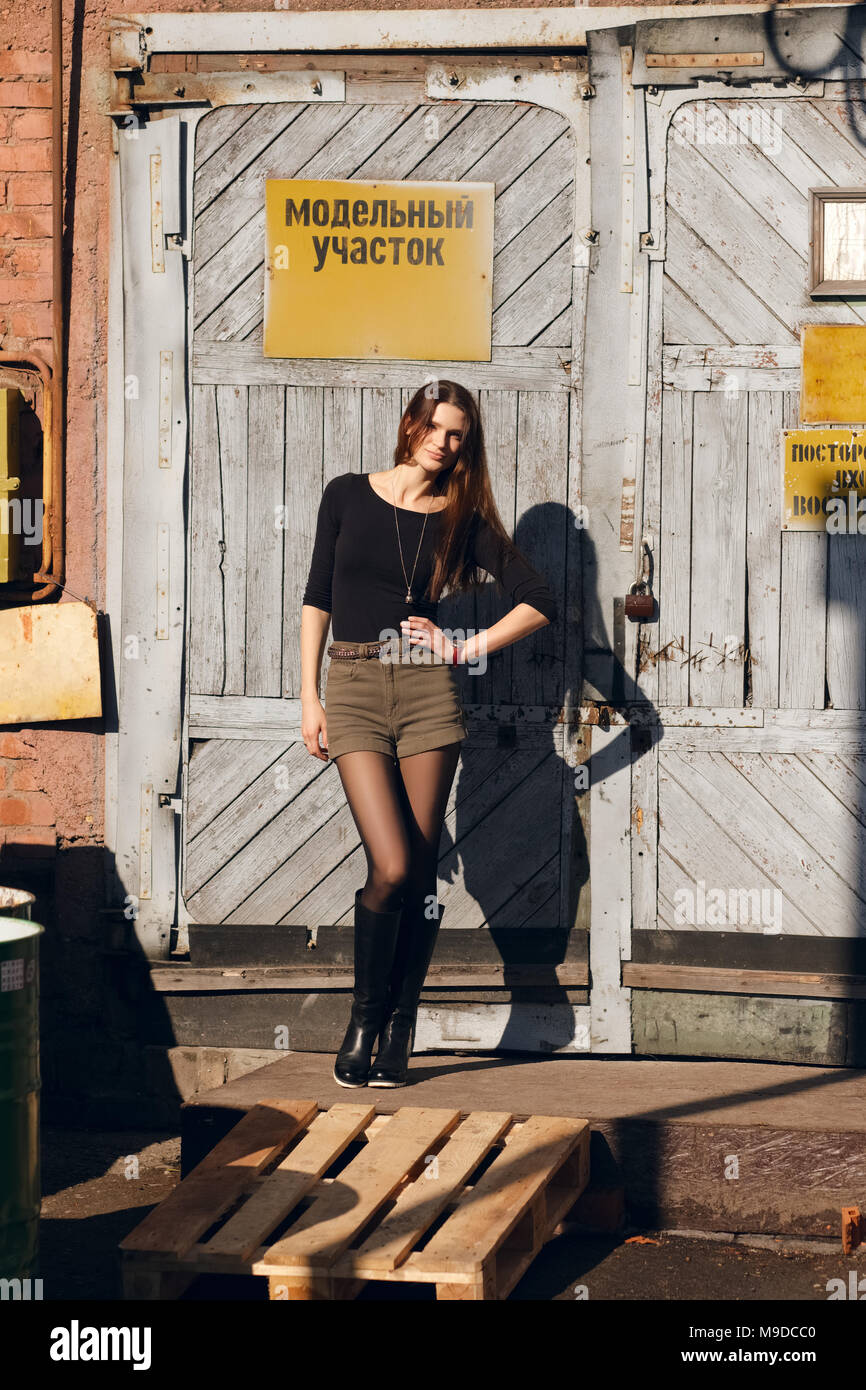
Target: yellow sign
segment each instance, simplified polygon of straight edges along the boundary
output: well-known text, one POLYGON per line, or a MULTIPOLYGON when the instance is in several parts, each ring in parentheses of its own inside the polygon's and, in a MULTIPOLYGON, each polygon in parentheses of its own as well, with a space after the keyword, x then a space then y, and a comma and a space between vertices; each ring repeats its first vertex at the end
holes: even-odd
POLYGON ((782 530, 825 531, 831 534, 866 534, 866 430, 812 430, 783 430, 783 509, 782 530))
POLYGON ((265 357, 491 361, 491 340, 494 183, 266 179, 266 258, 263 353, 265 357))
POLYGON ((802 352, 802 372, 800 418, 802 422, 814 424, 838 422, 855 424, 866 423, 866 325, 839 325, 807 324, 801 330, 802 352))

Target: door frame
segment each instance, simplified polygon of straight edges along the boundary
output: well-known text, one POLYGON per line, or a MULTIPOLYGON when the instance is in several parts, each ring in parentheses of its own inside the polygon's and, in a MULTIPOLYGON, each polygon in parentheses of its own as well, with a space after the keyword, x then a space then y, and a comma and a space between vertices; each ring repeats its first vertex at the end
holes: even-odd
MULTIPOLYGON (((141 206, 153 208, 154 142, 162 185, 160 237, 170 274, 185 285, 190 246, 193 168, 189 156, 198 119, 216 105, 249 103, 251 85, 258 100, 286 100, 285 74, 216 73, 188 74, 189 93, 173 96, 176 79, 161 82, 147 71, 152 53, 322 53, 418 50, 438 66, 450 100, 457 95, 498 101, 515 98, 512 74, 485 66, 513 50, 572 54, 586 48, 586 8, 564 9, 365 12, 341 13, 338 29, 330 13, 132 14, 111 22, 113 152, 110 189, 107 451, 112 463, 107 480, 106 605, 115 635, 112 655, 118 700, 118 728, 106 734, 106 873, 109 903, 123 905, 140 952, 155 961, 186 945, 187 918, 179 889, 178 826, 187 726, 182 718, 188 560, 185 514, 188 430, 190 306, 185 296, 164 295, 163 312, 155 316, 152 278, 131 262, 133 216, 121 186, 120 144, 138 140, 137 190, 141 206), (159 612, 169 622, 143 659, 132 660, 124 641, 154 630, 159 612), (136 78, 136 107, 157 118, 141 127, 128 100, 136 78), (154 478, 161 474, 160 515, 153 516, 154 478), (138 527, 155 525, 147 546, 138 527), (126 398, 132 374, 137 394, 126 398)), ((621 982, 621 962, 630 960, 631 903, 645 893, 646 856, 637 867, 637 837, 631 841, 630 755, 620 743, 625 759, 609 788, 592 787, 591 805, 611 838, 591 837, 591 875, 599 886, 592 905, 590 941, 594 1001, 586 1012, 586 1049, 611 1053, 631 1051, 630 995, 621 982)), ((663 19, 675 26, 717 19, 760 23, 764 4, 592 8, 592 55, 619 41, 611 31, 663 19)), ((588 148, 592 90, 569 89, 563 73, 533 73, 534 86, 521 86, 520 97, 563 112, 575 128, 578 149, 588 148)), ((581 326, 572 343, 580 344, 596 227, 588 163, 575 171, 576 228, 586 229, 584 245, 575 238, 573 314, 581 326)), ((643 379, 649 418, 635 431, 640 452, 661 446, 652 431, 653 390, 647 390, 660 312, 662 242, 646 255, 643 379)), ((569 506, 584 504, 582 391, 571 392, 569 506)), ((576 704, 563 710, 566 756, 576 768, 582 723, 595 721, 576 704)), ((636 459, 635 515, 651 527, 654 497, 643 495, 641 458, 636 459)), ((621 558, 605 574, 604 594, 618 594, 634 560, 621 558)), ((616 104, 626 101, 631 74, 623 74, 622 85, 604 78, 616 104)), ((603 754, 611 735, 595 726, 591 731, 593 750, 603 754)), ((151 220, 147 218, 141 258, 152 253, 151 220)), ((652 784, 651 759, 645 757, 640 779, 652 784)), ((696 99, 699 83, 680 90, 683 101, 696 99)), ((820 0, 804 0, 799 9, 827 8, 820 0)), ((738 92, 714 83, 714 98, 738 92)), ((627 669, 635 648, 625 647, 627 669)), ((622 169, 614 160, 617 188, 622 169)))
MULTIPOLYGON (((106 874, 111 902, 124 906, 135 939, 147 958, 166 959, 175 945, 183 949, 189 920, 180 891, 179 837, 174 819, 181 809, 187 732, 181 685, 186 643, 173 628, 138 661, 126 659, 121 634, 134 637, 154 628, 154 588, 140 580, 150 565, 158 604, 179 610, 184 634, 189 557, 183 509, 189 433, 189 347, 192 335, 189 295, 165 295, 159 315, 153 314, 152 236, 175 238, 164 249, 164 268, 186 287, 186 266, 191 254, 192 150, 198 119, 217 105, 250 103, 248 74, 203 74, 193 105, 167 109, 164 88, 136 106, 154 118, 145 123, 120 100, 112 107, 114 152, 110 196, 112 228, 109 317, 109 449, 122 464, 109 478, 107 588, 117 638, 113 654, 118 701, 118 730, 106 735, 106 874), (131 520, 152 521, 153 462, 161 456, 164 489, 153 552, 131 520), (124 335, 135 323, 139 368, 130 372, 131 338, 124 335), (161 198, 154 200, 154 161, 158 162, 161 198), (160 203, 161 225, 146 215, 160 203), (137 274, 129 263, 136 257, 146 264, 137 274), (123 390, 133 377, 135 385, 128 401, 123 390), (135 227, 143 234, 136 246, 135 227)), ((526 23, 539 24, 541 12, 426 12, 418 15, 414 43, 429 55, 428 91, 431 96, 498 101, 516 99, 512 73, 494 65, 498 52, 526 44, 526 23), (469 62, 448 50, 470 41, 488 53, 469 62), (459 59, 459 91, 451 80, 459 59)), ((266 41, 249 15, 203 16, 190 28, 187 15, 135 16, 113 28, 112 64, 117 71, 133 64, 132 52, 213 51, 226 48, 285 49, 283 21, 301 20, 310 33, 295 36, 294 49, 334 48, 333 34, 320 15, 268 15, 277 25, 266 41)), ((587 149, 586 68, 540 71, 538 56, 526 59, 519 99, 560 111, 576 131, 576 148, 587 149)), ((569 505, 579 506, 580 394, 570 393, 569 505)), ((581 325, 591 247, 574 238, 573 321, 581 325)), ((585 37, 569 11, 556 10, 557 29, 547 30, 541 48, 579 45, 585 37)), ((589 167, 584 158, 575 162, 575 226, 589 227, 589 167)), ((373 14, 359 17, 374 47, 384 54, 395 44, 393 30, 373 14)), ((262 100, 286 100, 286 82, 262 94, 262 100)), ((328 84, 324 99, 343 99, 339 84, 328 84)), ((351 47, 347 34, 341 31, 340 46, 351 47)), ((310 99, 300 88, 295 99, 310 99)))

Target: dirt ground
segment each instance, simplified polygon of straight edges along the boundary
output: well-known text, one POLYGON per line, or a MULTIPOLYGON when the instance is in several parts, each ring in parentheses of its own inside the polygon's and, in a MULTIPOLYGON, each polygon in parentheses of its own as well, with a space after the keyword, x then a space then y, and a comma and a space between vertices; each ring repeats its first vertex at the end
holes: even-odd
MULTIPOLYGON (((842 1278, 847 1286, 851 1269, 866 1277, 866 1247, 847 1257, 829 1241, 805 1251, 791 1247, 802 1242, 769 1241, 767 1247, 755 1248, 730 1239, 710 1239, 659 1232, 627 1230, 616 1236, 567 1235, 550 1242, 509 1297, 518 1301, 613 1300, 828 1301, 827 1280, 842 1278)), ((81 1299, 106 1300, 121 1298, 117 1244, 180 1179, 180 1137, 174 1133, 81 1131, 42 1125, 42 1212, 39 1274, 45 1300, 81 1299)), ((265 1300, 264 1280, 212 1277, 196 1281, 184 1298, 265 1300)), ((378 1284, 367 1287, 360 1299, 412 1301, 434 1297, 432 1288, 378 1284)))

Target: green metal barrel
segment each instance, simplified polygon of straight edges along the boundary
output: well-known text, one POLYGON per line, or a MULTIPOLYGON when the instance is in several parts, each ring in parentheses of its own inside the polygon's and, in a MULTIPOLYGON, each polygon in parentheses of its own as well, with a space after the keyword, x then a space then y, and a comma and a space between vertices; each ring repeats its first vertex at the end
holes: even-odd
POLYGON ((9 917, 31 919, 31 907, 36 900, 33 894, 23 890, 0 887, 0 915, 9 917))
POLYGON ((38 944, 44 927, 27 919, 0 915, 0 1278, 30 1278, 35 1268, 41 1193, 39 1151, 39 1091, 38 944))

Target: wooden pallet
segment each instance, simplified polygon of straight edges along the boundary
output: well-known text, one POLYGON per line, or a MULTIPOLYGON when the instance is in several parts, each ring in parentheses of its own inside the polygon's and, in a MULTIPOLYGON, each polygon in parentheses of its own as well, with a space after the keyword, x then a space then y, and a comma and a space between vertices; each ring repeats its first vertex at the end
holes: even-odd
POLYGON ((434 1283, 437 1299, 505 1299, 582 1193, 589 1179, 589 1122, 579 1119, 534 1115, 519 1123, 509 1113, 404 1107, 393 1114, 378 1115, 370 1104, 336 1104, 320 1112, 315 1101, 274 1099, 256 1104, 196 1168, 121 1243, 126 1298, 177 1298, 199 1274, 249 1274, 267 1279, 271 1300, 353 1299, 368 1280, 434 1283))

